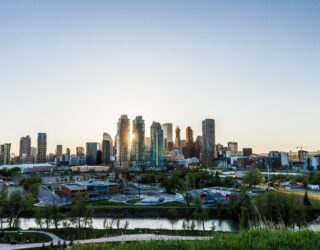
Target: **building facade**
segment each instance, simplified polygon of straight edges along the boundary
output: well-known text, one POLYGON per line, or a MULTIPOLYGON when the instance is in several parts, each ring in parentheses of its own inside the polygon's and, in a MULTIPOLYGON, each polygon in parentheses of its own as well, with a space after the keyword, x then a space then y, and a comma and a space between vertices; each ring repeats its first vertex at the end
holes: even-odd
POLYGON ((138 116, 133 120, 132 125, 133 133, 132 148, 131 157, 132 155, 132 160, 136 162, 144 162, 145 160, 145 123, 142 117, 143 116, 138 116))
POLYGON ((151 143, 150 152, 150 156, 151 166, 162 167, 164 166, 164 142, 163 131, 160 123, 157 122, 153 122, 150 129, 150 135, 151 143))
POLYGON ((102 163, 107 164, 110 162, 111 156, 113 153, 113 145, 112 138, 108 133, 104 133, 103 136, 102 147, 101 152, 102 150, 102 163))
POLYGON ((165 150, 166 152, 170 152, 173 148, 174 145, 173 140, 173 127, 172 123, 165 123, 162 125, 164 137, 164 142, 165 150))
POLYGON ((98 157, 98 153, 99 147, 98 143, 94 142, 88 142, 90 143, 86 143, 86 159, 87 165, 96 165, 97 163, 98 157))
POLYGON ((10 143, 6 143, 2 145, 0 145, 0 164, 3 165, 7 165, 11 163, 10 158, 11 149, 11 145, 10 143))
POLYGON ((202 164, 208 165, 212 164, 215 157, 215 120, 213 119, 207 119, 203 121, 202 122, 202 141, 203 139, 202 151, 201 160, 202 164))
POLYGON ((46 158, 47 156, 47 137, 46 133, 38 133, 37 142, 37 163, 44 163, 48 160, 46 158))
POLYGON ((116 166, 121 167, 128 167, 129 163, 129 151, 130 131, 130 120, 127 115, 122 115, 119 119, 117 125, 117 155, 116 159, 117 163, 116 166))

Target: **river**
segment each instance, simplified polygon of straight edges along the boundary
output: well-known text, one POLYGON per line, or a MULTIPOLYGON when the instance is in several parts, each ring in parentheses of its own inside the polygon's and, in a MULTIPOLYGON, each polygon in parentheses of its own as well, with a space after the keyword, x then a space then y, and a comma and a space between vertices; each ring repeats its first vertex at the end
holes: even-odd
MULTIPOLYGON (((143 229, 141 228, 150 229, 168 229, 183 230, 183 221, 186 224, 191 225, 191 220, 187 221, 182 219, 177 220, 173 225, 168 219, 160 218, 121 218, 120 221, 120 227, 124 228, 125 223, 128 222, 128 229, 143 229)), ((214 230, 216 231, 233 232, 239 230, 235 222, 231 220, 210 220, 205 222, 205 230, 212 230, 212 226, 214 225, 214 230)), ((35 218, 20 218, 20 228, 23 230, 34 228, 40 228, 35 222, 35 218)), ((104 218, 93 218, 92 224, 93 228, 98 229, 104 229, 104 218)), ((202 223, 195 222, 195 230, 203 230, 202 223)), ((109 223, 113 220, 110 218, 106 218, 107 222, 109 223)), ((114 220, 113 228, 116 228, 116 220, 114 220)), ((60 227, 64 227, 67 225, 63 225, 60 222, 60 227)), ((6 223, 4 223, 4 227, 7 227, 6 223)))

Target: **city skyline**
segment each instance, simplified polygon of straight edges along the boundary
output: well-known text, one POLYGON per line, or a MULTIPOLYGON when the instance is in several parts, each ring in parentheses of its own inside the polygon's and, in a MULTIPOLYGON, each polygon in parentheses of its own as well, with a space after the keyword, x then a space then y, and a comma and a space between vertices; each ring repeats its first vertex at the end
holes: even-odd
POLYGON ((48 2, 26 1, 18 4, 14 1, 0 1, 0 27, 2 31, 0 66, 0 103, 3 108, 0 129, 0 144, 11 143, 11 151, 18 155, 20 137, 31 135, 32 147, 36 147, 37 134, 44 131, 48 137, 47 153, 55 152, 56 145, 62 144, 64 148, 71 148, 73 154, 76 148, 92 141, 101 142, 102 133, 107 132, 114 138, 117 130, 116 122, 121 114, 127 114, 131 121, 138 115, 142 115, 146 125, 145 135, 149 135, 151 122, 170 123, 180 127, 183 139, 186 127, 191 126, 195 138, 202 133, 201 120, 208 118, 216 119, 216 143, 239 142, 239 148, 253 147, 255 153, 266 153, 272 150, 285 151, 297 151, 297 146, 307 146, 306 151, 320 150, 320 134, 316 131, 320 120, 316 115, 319 107, 320 74, 318 68, 320 64, 319 28, 320 20, 320 1, 275 1, 202 1, 200 5, 194 1, 163 1, 159 2, 137 1, 89 1, 48 2))

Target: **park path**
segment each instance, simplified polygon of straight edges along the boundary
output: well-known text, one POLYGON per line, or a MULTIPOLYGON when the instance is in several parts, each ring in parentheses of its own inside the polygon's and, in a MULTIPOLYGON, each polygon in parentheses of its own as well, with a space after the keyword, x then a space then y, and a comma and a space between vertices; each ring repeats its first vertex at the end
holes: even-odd
MULTIPOLYGON (((99 238, 95 239, 79 240, 75 240, 73 244, 83 244, 106 243, 127 242, 138 241, 158 241, 165 240, 163 241, 174 240, 207 240, 211 238, 209 237, 185 236, 171 236, 167 235, 145 234, 133 234, 131 235, 125 235, 109 237, 99 238)), ((27 249, 41 247, 43 246, 43 243, 30 243, 26 244, 13 245, 9 244, 0 244, 0 250, 4 250, 27 249)), ((54 234, 42 231, 23 231, 26 232, 35 232, 47 235, 52 239, 54 245, 57 245, 59 240, 61 244, 65 241, 54 234)), ((49 246, 51 242, 46 242, 48 243, 44 243, 45 246, 49 246)), ((68 245, 69 243, 67 240, 66 242, 68 245)))

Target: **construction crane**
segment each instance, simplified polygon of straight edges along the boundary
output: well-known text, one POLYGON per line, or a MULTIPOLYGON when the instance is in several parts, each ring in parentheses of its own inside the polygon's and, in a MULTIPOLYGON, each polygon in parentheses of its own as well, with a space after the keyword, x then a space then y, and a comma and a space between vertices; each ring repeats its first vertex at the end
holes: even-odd
POLYGON ((302 150, 306 148, 310 148, 310 146, 304 146, 300 145, 302 146, 298 146, 295 148, 302 150))

